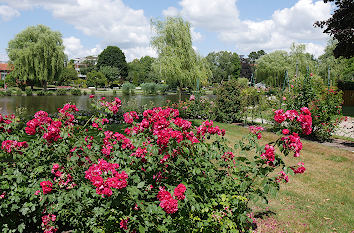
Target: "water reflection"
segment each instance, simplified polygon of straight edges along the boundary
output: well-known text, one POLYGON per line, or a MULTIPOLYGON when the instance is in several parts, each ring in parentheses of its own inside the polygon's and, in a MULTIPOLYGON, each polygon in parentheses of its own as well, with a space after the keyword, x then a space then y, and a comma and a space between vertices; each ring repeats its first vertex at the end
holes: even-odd
MULTIPOLYGON (((91 108, 88 96, 2 96, 0 99, 0 114, 11 114, 16 112, 16 108, 22 107, 27 109, 28 114, 32 115, 36 112, 40 110, 47 111, 48 113, 52 113, 56 112, 58 108, 61 108, 64 104, 69 102, 77 105, 79 110, 88 110, 91 108)), ((154 106, 161 106, 165 105, 166 101, 169 100, 172 102, 178 102, 178 95, 161 95, 153 96, 136 95, 132 96, 117 96, 122 100, 123 104, 129 101, 135 101, 133 102, 140 106, 143 105, 148 105, 152 102, 154 106)), ((105 100, 111 100, 115 97, 111 96, 107 96, 105 100)), ((183 95, 182 100, 188 99, 189 95, 183 95)))

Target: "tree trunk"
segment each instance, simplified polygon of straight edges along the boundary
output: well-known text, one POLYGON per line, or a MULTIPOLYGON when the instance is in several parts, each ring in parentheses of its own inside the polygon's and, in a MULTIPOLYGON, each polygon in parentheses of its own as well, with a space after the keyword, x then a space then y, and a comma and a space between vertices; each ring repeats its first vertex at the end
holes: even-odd
POLYGON ((47 91, 47 83, 46 79, 43 83, 44 89, 44 91, 47 91))

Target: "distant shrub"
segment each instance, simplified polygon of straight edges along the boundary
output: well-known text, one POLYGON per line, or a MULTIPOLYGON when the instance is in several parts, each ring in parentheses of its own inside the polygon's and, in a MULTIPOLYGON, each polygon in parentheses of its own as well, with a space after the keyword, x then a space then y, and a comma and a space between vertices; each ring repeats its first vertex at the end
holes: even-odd
POLYGON ((95 94, 95 90, 91 89, 90 94, 93 95, 95 94))
POLYGON ((40 90, 36 92, 37 96, 45 96, 46 94, 46 92, 42 90, 40 90))
POLYGON ((158 86, 158 90, 160 93, 161 94, 166 94, 166 93, 168 90, 169 86, 166 84, 159 84, 158 86))
POLYGON ((244 88, 248 87, 248 79, 246 78, 240 78, 238 79, 237 80, 237 81, 240 85, 243 89, 244 88))
POLYGON ((22 91, 19 89, 16 90, 16 95, 18 96, 22 96, 22 91))
POLYGON ((12 90, 11 89, 7 89, 5 92, 6 97, 7 96, 11 96, 12 94, 12 90))
POLYGON ((0 91, 0 96, 5 96, 6 94, 4 91, 0 91))
POLYGON ((144 94, 147 95, 156 95, 157 93, 158 85, 155 83, 145 83, 141 84, 141 86, 142 89, 144 94))
POLYGON ((80 89, 72 89, 71 92, 72 95, 77 96, 81 96, 81 94, 82 94, 80 89))
POLYGON ((240 121, 242 118, 241 108, 242 100, 241 92, 242 90, 242 85, 236 80, 233 79, 223 83, 216 91, 216 97, 215 102, 218 113, 217 120, 223 122, 228 122, 228 123, 240 121))
POLYGON ((113 94, 114 96, 117 95, 117 91, 115 90, 113 90, 113 94))
POLYGON ((26 87, 25 92, 27 97, 28 96, 32 96, 33 95, 33 91, 32 91, 31 87, 26 87))
POLYGON ((87 91, 83 91, 83 95, 87 95, 88 94, 87 91))
POLYGON ((54 92, 50 91, 46 91, 45 94, 47 96, 53 96, 54 94, 54 92))
POLYGON ((122 93, 125 95, 135 94, 135 87, 132 83, 126 82, 122 85, 122 93))
POLYGON ((67 90, 65 89, 58 89, 56 93, 57 96, 65 96, 67 94, 67 90))

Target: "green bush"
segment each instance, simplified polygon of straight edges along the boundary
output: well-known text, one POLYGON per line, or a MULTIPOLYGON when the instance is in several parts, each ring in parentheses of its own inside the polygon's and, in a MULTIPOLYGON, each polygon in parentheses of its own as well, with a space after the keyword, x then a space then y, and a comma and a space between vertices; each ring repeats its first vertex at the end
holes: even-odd
POLYGON ((156 95, 157 93, 158 88, 158 84, 154 83, 142 83, 141 86, 142 89, 144 94, 147 95, 156 95))
POLYGON ((72 89, 71 92, 72 95, 77 96, 81 96, 81 94, 82 94, 80 89, 72 89))
POLYGON ((122 93, 125 95, 135 94, 135 87, 132 83, 126 82, 122 85, 122 93))
POLYGON ((91 89, 90 92, 91 95, 95 95, 95 90, 93 89, 91 89))
POLYGON ((45 92, 42 90, 40 90, 36 92, 36 95, 39 96, 45 96, 45 92))
POLYGON ((87 95, 88 94, 86 90, 84 90, 83 93, 83 95, 87 95))
POLYGON ((33 95, 33 91, 32 91, 31 87, 26 87, 25 90, 26 96, 32 96, 33 95))
POLYGON ((8 88, 5 92, 5 95, 8 96, 12 96, 12 89, 8 88))
POLYGON ((250 81, 246 78, 238 78, 237 81, 240 85, 243 89, 244 88, 248 87, 248 82, 250 81))
POLYGON ((113 90, 113 96, 116 96, 117 95, 117 91, 115 90, 113 90))
POLYGON ((5 96, 6 94, 4 91, 0 91, 0 96, 5 96))
POLYGON ((161 94, 166 94, 169 88, 170 87, 166 84, 158 84, 158 90, 160 93, 161 94))
POLYGON ((317 76, 308 76, 306 77, 300 77, 291 81, 291 89, 284 93, 285 101, 280 98, 285 111, 289 109, 295 109, 299 111, 302 106, 306 107, 310 110, 312 117, 312 130, 310 137, 320 141, 325 141, 329 140, 339 124, 342 116, 342 109, 341 105, 343 101, 342 96, 342 91, 338 91, 335 87, 328 88, 323 82, 321 78, 317 76))
POLYGON ((18 96, 22 96, 22 91, 19 89, 16 90, 16 95, 18 96))
POLYGON ((67 94, 67 90, 65 89, 59 89, 56 91, 56 95, 59 96, 65 96, 67 94))
POLYGON ((242 117, 242 97, 241 95, 242 87, 237 80, 232 79, 229 81, 225 82, 217 88, 216 93, 216 97, 215 101, 216 107, 218 113, 217 118, 218 121, 232 123, 230 122, 234 122, 241 121, 242 117))

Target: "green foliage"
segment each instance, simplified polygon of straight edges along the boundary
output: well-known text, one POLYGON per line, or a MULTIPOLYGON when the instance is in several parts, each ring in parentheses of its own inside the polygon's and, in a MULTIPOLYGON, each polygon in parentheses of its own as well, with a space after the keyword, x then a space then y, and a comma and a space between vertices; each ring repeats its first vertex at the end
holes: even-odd
POLYGON ((113 90, 113 96, 116 96, 117 95, 117 91, 115 90, 113 90))
POLYGON ((72 89, 71 92, 72 95, 77 96, 81 96, 82 94, 80 89, 72 89))
POLYGON ((240 121, 242 117, 241 106, 242 108, 242 97, 241 95, 242 87, 237 80, 232 80, 225 82, 221 85, 220 85, 216 91, 216 97, 215 102, 217 110, 217 120, 221 122, 226 122, 230 123, 240 121))
POLYGON ((22 96, 22 91, 19 89, 16 90, 16 95, 18 96, 22 96))
POLYGON ((98 87, 102 87, 106 86, 107 82, 107 80, 103 73, 102 73, 98 71, 93 71, 87 74, 87 85, 90 86, 95 86, 96 88, 98 87))
POLYGON ((212 76, 209 77, 209 82, 212 83, 221 83, 222 81, 226 81, 230 79, 231 78, 236 78, 236 79, 240 77, 241 65, 239 57, 237 53, 233 53, 225 51, 222 51, 218 52, 213 52, 208 54, 206 58, 210 66, 210 68, 212 72, 212 76))
POLYGON ((58 89, 56 93, 57 96, 65 96, 67 94, 67 90, 65 89, 58 89))
POLYGON ((114 81, 119 79, 120 77, 120 70, 116 67, 106 66, 102 66, 99 71, 105 76, 108 82, 108 83, 112 83, 114 81))
POLYGON ((169 89, 169 86, 166 84, 158 84, 158 90, 160 93, 161 94, 166 94, 169 89))
POLYGON ((134 89, 135 91, 135 87, 132 83, 126 82, 122 85, 122 93, 125 95, 135 94, 134 89))
MULTIPOLYGON (((99 54, 98 58, 97 65, 98 70, 105 66, 113 67, 117 68, 119 72, 119 76, 121 76, 124 80, 128 75, 128 68, 125 55, 124 54, 121 49, 116 46, 108 46, 99 54)), ((113 71, 116 72, 116 71, 117 70, 113 71)))
POLYGON ((64 48, 62 39, 62 35, 58 32, 51 31, 49 27, 42 25, 38 25, 29 27, 16 35, 15 38, 8 43, 8 55, 15 69, 11 73, 13 77, 21 82, 28 82, 26 81, 38 82, 45 86, 47 82, 55 81, 59 80, 62 71, 64 67, 64 48))
POLYGON ((8 96, 12 96, 12 89, 8 88, 7 90, 6 88, 5 95, 8 96))
POLYGON ((27 97, 28 96, 32 96, 33 95, 33 91, 32 91, 31 87, 26 87, 25 92, 27 97))
POLYGON ((95 90, 91 89, 90 93, 91 95, 95 95, 95 90))
POLYGON ((192 47, 191 31, 189 23, 184 21, 181 17, 167 17, 165 21, 158 21, 152 22, 153 28, 156 34, 152 39, 151 43, 158 53, 158 57, 153 64, 154 73, 160 77, 160 80, 165 80, 170 86, 178 86, 180 90, 186 87, 193 89, 197 88, 196 87, 197 80, 198 78, 201 84, 206 84, 208 79, 211 75, 211 71, 206 60, 197 54, 192 47))
POLYGON ((307 76, 309 77, 298 78, 291 81, 293 88, 285 93, 286 99, 284 102, 286 109, 299 109, 302 107, 307 107, 310 109, 312 117, 312 132, 310 136, 320 141, 326 141, 330 139, 335 130, 338 126, 342 116, 341 105, 343 101, 342 96, 342 92, 335 89, 335 87, 327 88, 320 77, 316 76, 307 76))
POLYGON ((156 95, 158 90, 158 84, 154 83, 145 83, 141 84, 141 86, 142 89, 144 94, 147 95, 156 95))
POLYGON ((339 80, 338 79, 337 84, 338 89, 343 90, 354 90, 354 81, 347 81, 339 80))
POLYGON ((253 51, 248 55, 248 59, 249 58, 251 63, 255 63, 257 59, 258 59, 262 56, 266 54, 264 50, 260 50, 256 52, 254 51, 253 51))
POLYGON ((237 79, 237 81, 240 85, 243 89, 244 88, 248 87, 248 82, 250 81, 246 78, 241 78, 237 79))
POLYGON ((46 96, 46 92, 44 90, 40 90, 36 92, 36 95, 39 96, 46 96))
POLYGON ((149 56, 145 56, 140 59, 135 59, 131 62, 128 63, 128 67, 129 71, 128 80, 134 84, 135 85, 139 85, 145 82, 158 82, 157 75, 155 75, 152 71, 152 64, 155 60, 155 58, 149 56))
POLYGON ((296 74, 296 67, 298 64, 298 77, 305 75, 307 71, 307 67, 309 67, 310 71, 314 71, 316 66, 315 60, 311 54, 305 52, 305 45, 302 44, 298 45, 292 44, 291 48, 289 53, 281 50, 277 51, 261 56, 257 61, 256 78, 257 82, 262 82, 268 85, 275 87, 282 87, 284 80, 285 76, 285 72, 288 71, 288 77, 294 77, 296 74))
POLYGON ((71 81, 76 80, 78 79, 78 75, 76 69, 75 71, 74 67, 65 67, 62 72, 60 78, 59 82, 62 83, 69 83, 71 81))

